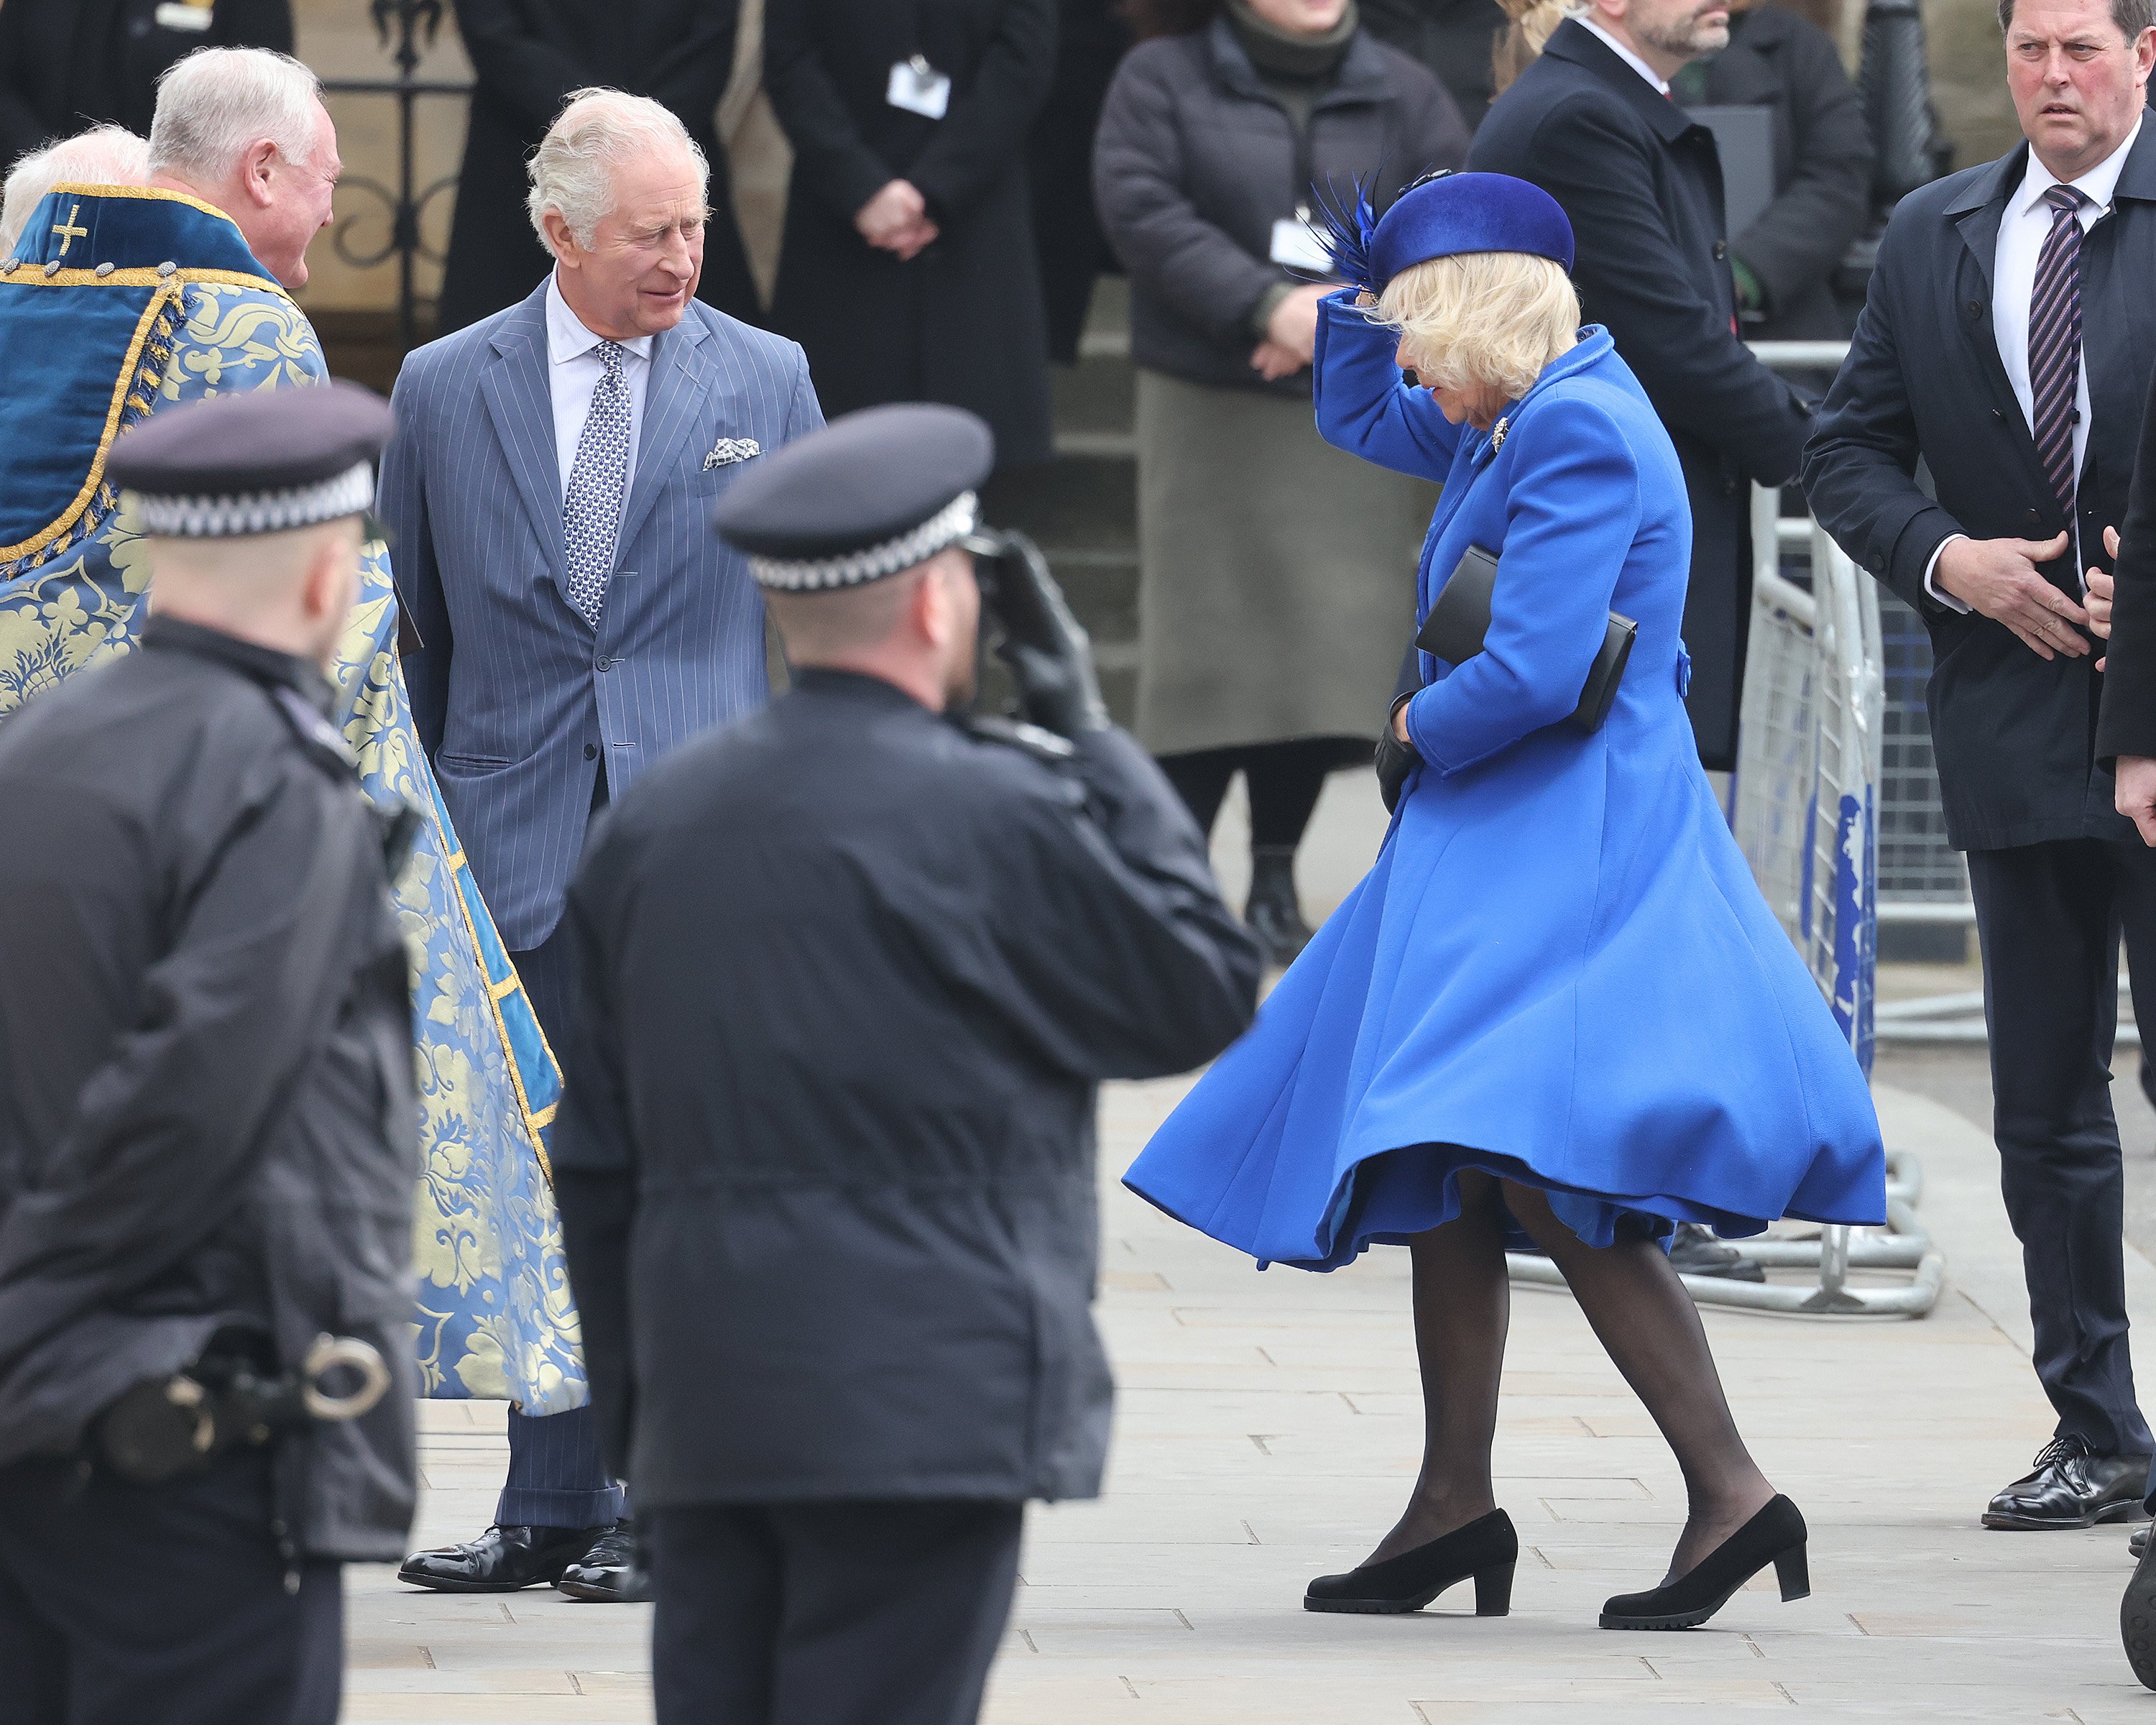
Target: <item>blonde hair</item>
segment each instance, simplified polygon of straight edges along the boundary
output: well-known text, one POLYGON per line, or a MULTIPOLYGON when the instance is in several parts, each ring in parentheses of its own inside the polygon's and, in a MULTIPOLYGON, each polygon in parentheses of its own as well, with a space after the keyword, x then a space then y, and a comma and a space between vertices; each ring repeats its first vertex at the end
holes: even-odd
POLYGON ((1414 369, 1424 382, 1455 390, 1484 383, 1501 388, 1508 400, 1524 396, 1548 362, 1576 345, 1580 307, 1572 282, 1560 265, 1547 258, 1519 252, 1476 252, 1430 259, 1410 266, 1393 278, 1368 316, 1402 335, 1414 369))
POLYGON ((1494 41, 1492 58, 1493 86, 1495 94, 1502 94, 1540 54, 1549 38, 1563 21, 1586 10, 1581 0, 1499 0, 1510 22, 1494 41))

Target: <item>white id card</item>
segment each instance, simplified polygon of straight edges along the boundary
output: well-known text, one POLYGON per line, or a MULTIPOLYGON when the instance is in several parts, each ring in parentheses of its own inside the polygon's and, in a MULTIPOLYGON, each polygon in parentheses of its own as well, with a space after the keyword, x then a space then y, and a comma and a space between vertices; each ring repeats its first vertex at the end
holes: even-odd
POLYGON ((948 75, 936 71, 922 56, 917 55, 894 64, 891 70, 886 97, 888 105, 935 120, 941 120, 947 113, 952 81, 948 75))
POLYGON ((1330 254, 1305 219, 1294 217, 1277 220, 1272 224, 1270 260, 1289 268, 1316 272, 1329 272, 1332 265, 1330 254))
POLYGON ((155 8, 153 14, 154 23, 163 28, 189 33, 207 32, 213 21, 210 0, 166 0, 155 8))

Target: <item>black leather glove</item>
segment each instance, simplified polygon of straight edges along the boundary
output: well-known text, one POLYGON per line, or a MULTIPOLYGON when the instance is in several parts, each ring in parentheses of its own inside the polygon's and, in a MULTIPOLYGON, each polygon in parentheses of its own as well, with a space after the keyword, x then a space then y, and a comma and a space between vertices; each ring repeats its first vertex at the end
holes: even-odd
POLYGON ((1394 811, 1409 772, 1422 760, 1414 746, 1399 741, 1394 725, 1400 711, 1419 690, 1398 695, 1391 704, 1375 753, 1374 763, 1381 794, 1389 814, 1394 811))
POLYGON ((1028 722, 1067 737, 1107 727, 1110 723, 1086 630, 1077 623, 1040 551, 1025 535, 1014 531, 983 531, 965 542, 974 555, 985 608, 1000 633, 993 650, 1009 666, 1018 686, 1021 715, 1028 722))

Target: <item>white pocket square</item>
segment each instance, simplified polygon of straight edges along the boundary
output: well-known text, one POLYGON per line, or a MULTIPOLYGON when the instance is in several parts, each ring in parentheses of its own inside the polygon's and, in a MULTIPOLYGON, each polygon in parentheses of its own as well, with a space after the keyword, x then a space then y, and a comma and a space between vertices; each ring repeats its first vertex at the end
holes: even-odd
POLYGON ((761 446, 756 440, 749 439, 724 438, 719 440, 705 459, 703 465, 705 470, 745 460, 761 454, 761 446))

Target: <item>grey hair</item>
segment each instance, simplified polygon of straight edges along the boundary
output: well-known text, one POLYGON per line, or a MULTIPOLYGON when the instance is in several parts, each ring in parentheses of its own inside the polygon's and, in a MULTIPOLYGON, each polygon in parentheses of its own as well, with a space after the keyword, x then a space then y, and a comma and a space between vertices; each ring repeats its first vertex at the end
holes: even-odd
MULTIPOLYGON (((2141 33, 2156 25, 2156 0, 2110 0, 2110 14, 2112 21, 2129 44, 2138 39, 2141 33)), ((2011 30, 2015 0, 1998 0, 1998 18, 2002 33, 2011 30)))
POLYGON ((4 196, 0 196, 0 259, 11 255, 31 214, 41 199, 57 185, 70 182, 137 187, 148 179, 146 143, 123 126, 105 123, 19 157, 6 177, 4 196))
POLYGON ((526 165, 531 184, 526 208, 535 232, 551 251, 543 218, 549 210, 558 214, 581 247, 593 244, 598 223, 616 207, 613 168, 653 146, 675 143, 686 149, 696 165, 704 196, 709 193, 709 165, 702 151, 673 112, 654 100, 602 86, 574 90, 526 165))
POLYGON ((321 93, 320 81, 311 69, 289 55, 265 49, 204 48, 180 59, 162 74, 148 143, 150 173, 172 173, 197 184, 216 184, 233 174, 246 151, 265 139, 295 165, 305 165, 315 154, 316 119, 321 93))

